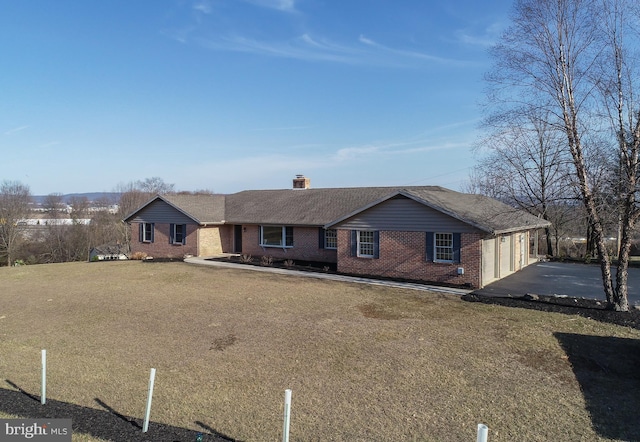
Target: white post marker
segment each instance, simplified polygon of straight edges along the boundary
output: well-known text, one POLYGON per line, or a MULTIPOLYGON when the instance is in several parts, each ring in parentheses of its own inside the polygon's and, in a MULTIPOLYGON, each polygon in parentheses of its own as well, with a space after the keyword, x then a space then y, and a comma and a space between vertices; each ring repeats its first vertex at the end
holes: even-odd
POLYGON ((148 432, 149 421, 151 409, 152 399, 156 370, 155 368, 151 368, 149 383, 148 396, 146 407, 144 422, 142 432, 148 432))
POLYGON ((482 424, 478 424, 477 433, 477 442, 487 442, 488 434, 488 428, 486 425, 482 424))
POLYGON ((289 442, 289 436, 290 416, 291 400, 292 390, 286 388, 285 393, 284 415, 283 432, 283 442, 289 442))
POLYGON ((43 406, 46 402, 46 351, 44 348, 41 353, 42 353, 42 364, 41 385, 41 403, 43 406))

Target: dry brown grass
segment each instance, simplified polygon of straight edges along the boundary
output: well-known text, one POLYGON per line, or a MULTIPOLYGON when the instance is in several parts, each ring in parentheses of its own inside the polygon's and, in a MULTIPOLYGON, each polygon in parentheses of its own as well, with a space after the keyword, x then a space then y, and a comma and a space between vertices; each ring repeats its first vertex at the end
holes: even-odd
MULTIPOLYGON (((491 442, 521 440, 615 440, 609 434, 628 434, 639 428, 594 428, 592 398, 585 398, 566 352, 556 336, 606 336, 639 340, 640 331, 571 316, 463 302, 454 296, 174 263, 135 262, 79 263, 0 268, 0 389, 15 390, 15 386, 38 396, 40 349, 48 349, 48 398, 70 404, 103 410, 96 398, 122 415, 143 417, 150 367, 158 369, 151 422, 202 431, 203 425, 237 440, 273 441, 281 439, 283 390, 293 389, 291 441, 378 441, 387 440, 472 441, 479 422, 489 425, 491 442)), ((89 435, 74 434, 74 441, 102 441, 89 435)), ((1 404, 2 416, 11 414, 11 405, 1 404)), ((627 405, 637 410, 638 402, 627 405)))

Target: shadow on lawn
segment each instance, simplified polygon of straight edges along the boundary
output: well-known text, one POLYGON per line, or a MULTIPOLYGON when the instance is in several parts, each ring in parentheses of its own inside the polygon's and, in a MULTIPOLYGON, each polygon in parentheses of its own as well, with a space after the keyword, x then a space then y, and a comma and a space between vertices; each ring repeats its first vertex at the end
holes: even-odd
POLYGON ((629 441, 640 441, 640 421, 636 413, 640 407, 640 398, 637 393, 640 389, 640 373, 638 369, 640 362, 640 340, 602 336, 591 336, 567 333, 553 333, 564 350, 572 367, 575 376, 581 387, 587 408, 590 414, 594 430, 604 438, 629 441))
POLYGON ((106 410, 105 411, 49 399, 42 405, 39 397, 27 392, 9 380, 5 381, 18 391, 0 388, 0 411, 20 417, 39 419, 72 419, 73 433, 83 433, 106 440, 115 442, 130 441, 177 442, 189 442, 196 441, 198 434, 203 434, 202 441, 213 442, 227 442, 235 440, 220 433, 200 422, 194 422, 209 433, 203 433, 189 429, 154 422, 150 422, 148 431, 143 434, 142 430, 143 419, 122 415, 96 397, 95 402, 106 410))

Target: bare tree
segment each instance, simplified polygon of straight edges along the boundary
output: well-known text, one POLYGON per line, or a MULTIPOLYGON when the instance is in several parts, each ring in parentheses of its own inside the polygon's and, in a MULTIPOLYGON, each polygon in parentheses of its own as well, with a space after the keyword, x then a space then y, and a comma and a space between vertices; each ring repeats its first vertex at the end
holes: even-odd
POLYGON ((495 67, 487 76, 491 86, 490 96, 494 115, 529 112, 533 109, 549 115, 548 122, 566 135, 563 146, 572 159, 574 180, 587 213, 601 269, 603 286, 609 308, 622 311, 628 311, 627 284, 626 280, 631 234, 638 216, 637 197, 638 151, 640 136, 640 108, 636 102, 638 82, 630 50, 637 42, 637 34, 632 38, 631 4, 621 0, 516 0, 512 26, 506 31, 493 51, 495 67), (615 287, 610 268, 611 258, 606 246, 604 214, 590 176, 585 143, 589 136, 598 132, 603 135, 613 133, 615 141, 608 153, 608 158, 620 158, 620 228, 622 235, 615 287), (613 109, 611 120, 602 119, 603 109, 613 109))
MULTIPOLYGON (((476 148, 476 152, 488 151, 475 167, 470 178, 478 193, 482 193, 517 207, 551 222, 556 229, 560 229, 566 218, 564 211, 558 210, 574 197, 570 190, 568 174, 569 158, 561 147, 560 133, 546 122, 546 115, 529 114, 515 115, 521 119, 501 118, 488 121, 485 126, 489 133, 476 148)), ((546 227, 547 255, 554 256, 551 227, 546 227)))
POLYGON ((117 185, 116 192, 121 194, 118 204, 121 217, 122 219, 137 209, 156 195, 174 193, 174 184, 165 183, 160 177, 154 177, 123 184, 117 185))
POLYGON ((174 184, 165 183, 163 179, 159 177, 153 177, 142 180, 136 181, 136 187, 143 192, 152 195, 161 194, 168 194, 174 192, 174 184))
POLYGON ((611 0, 603 3, 603 32, 606 44, 605 49, 606 59, 599 65, 602 69, 601 74, 596 77, 596 83, 601 94, 611 122, 611 126, 617 135, 618 179, 615 186, 619 211, 619 244, 617 260, 616 284, 612 299, 616 305, 626 305, 629 255, 635 226, 640 214, 638 203, 638 184, 640 141, 640 104, 639 67, 637 57, 631 49, 640 42, 635 24, 640 16, 638 9, 634 18, 631 13, 633 6, 637 7, 637 3, 624 0, 611 0))
MULTIPOLYGON (((121 221, 156 195, 163 194, 174 193, 174 184, 165 183, 160 177, 153 177, 117 186, 116 191, 121 194, 118 204, 118 216, 121 221)), ((125 223, 119 223, 120 231, 120 236, 122 243, 128 246, 130 245, 130 229, 125 223)))
POLYGON ((27 218, 30 211, 31 194, 28 186, 16 181, 4 181, 0 186, 0 255, 5 257, 7 265, 11 266, 13 262, 16 249, 24 229, 23 222, 27 218))
POLYGON ((45 197, 42 205, 43 209, 47 212, 50 218, 58 218, 63 210, 66 209, 66 205, 63 200, 63 195, 60 193, 51 193, 45 197))
POLYGON ((84 196, 75 196, 70 198, 69 203, 71 207, 70 218, 74 221, 81 219, 86 219, 88 216, 88 212, 90 205, 89 200, 84 196))

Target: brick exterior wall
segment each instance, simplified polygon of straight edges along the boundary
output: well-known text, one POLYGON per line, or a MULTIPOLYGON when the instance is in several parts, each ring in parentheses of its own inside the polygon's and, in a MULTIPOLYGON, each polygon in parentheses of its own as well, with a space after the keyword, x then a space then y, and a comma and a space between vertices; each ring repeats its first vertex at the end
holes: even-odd
POLYGON ((319 235, 317 227, 293 227, 293 236, 294 246, 291 248, 263 247, 259 246, 259 232, 260 226, 256 225, 243 225, 242 244, 242 253, 256 257, 263 256, 271 256, 278 259, 287 259, 336 263, 337 255, 337 250, 319 249, 319 235))
POLYGON ((194 224, 186 224, 187 231, 186 243, 177 245, 169 243, 170 231, 170 224, 166 223, 155 223, 154 228, 154 243, 141 242, 139 235, 139 223, 131 223, 131 250, 132 254, 139 252, 146 253, 148 257, 161 258, 181 258, 187 255, 197 256, 198 251, 197 242, 197 230, 198 226, 194 224))
POLYGON ((338 230, 338 247, 337 266, 338 272, 350 274, 380 276, 429 282, 471 286, 475 288, 480 287, 481 281, 481 235, 474 233, 461 233, 461 263, 435 263, 426 261, 426 245, 425 232, 380 231, 379 251, 379 259, 351 257, 350 230, 338 230), (464 269, 464 275, 458 275, 457 271, 460 266, 464 269))

